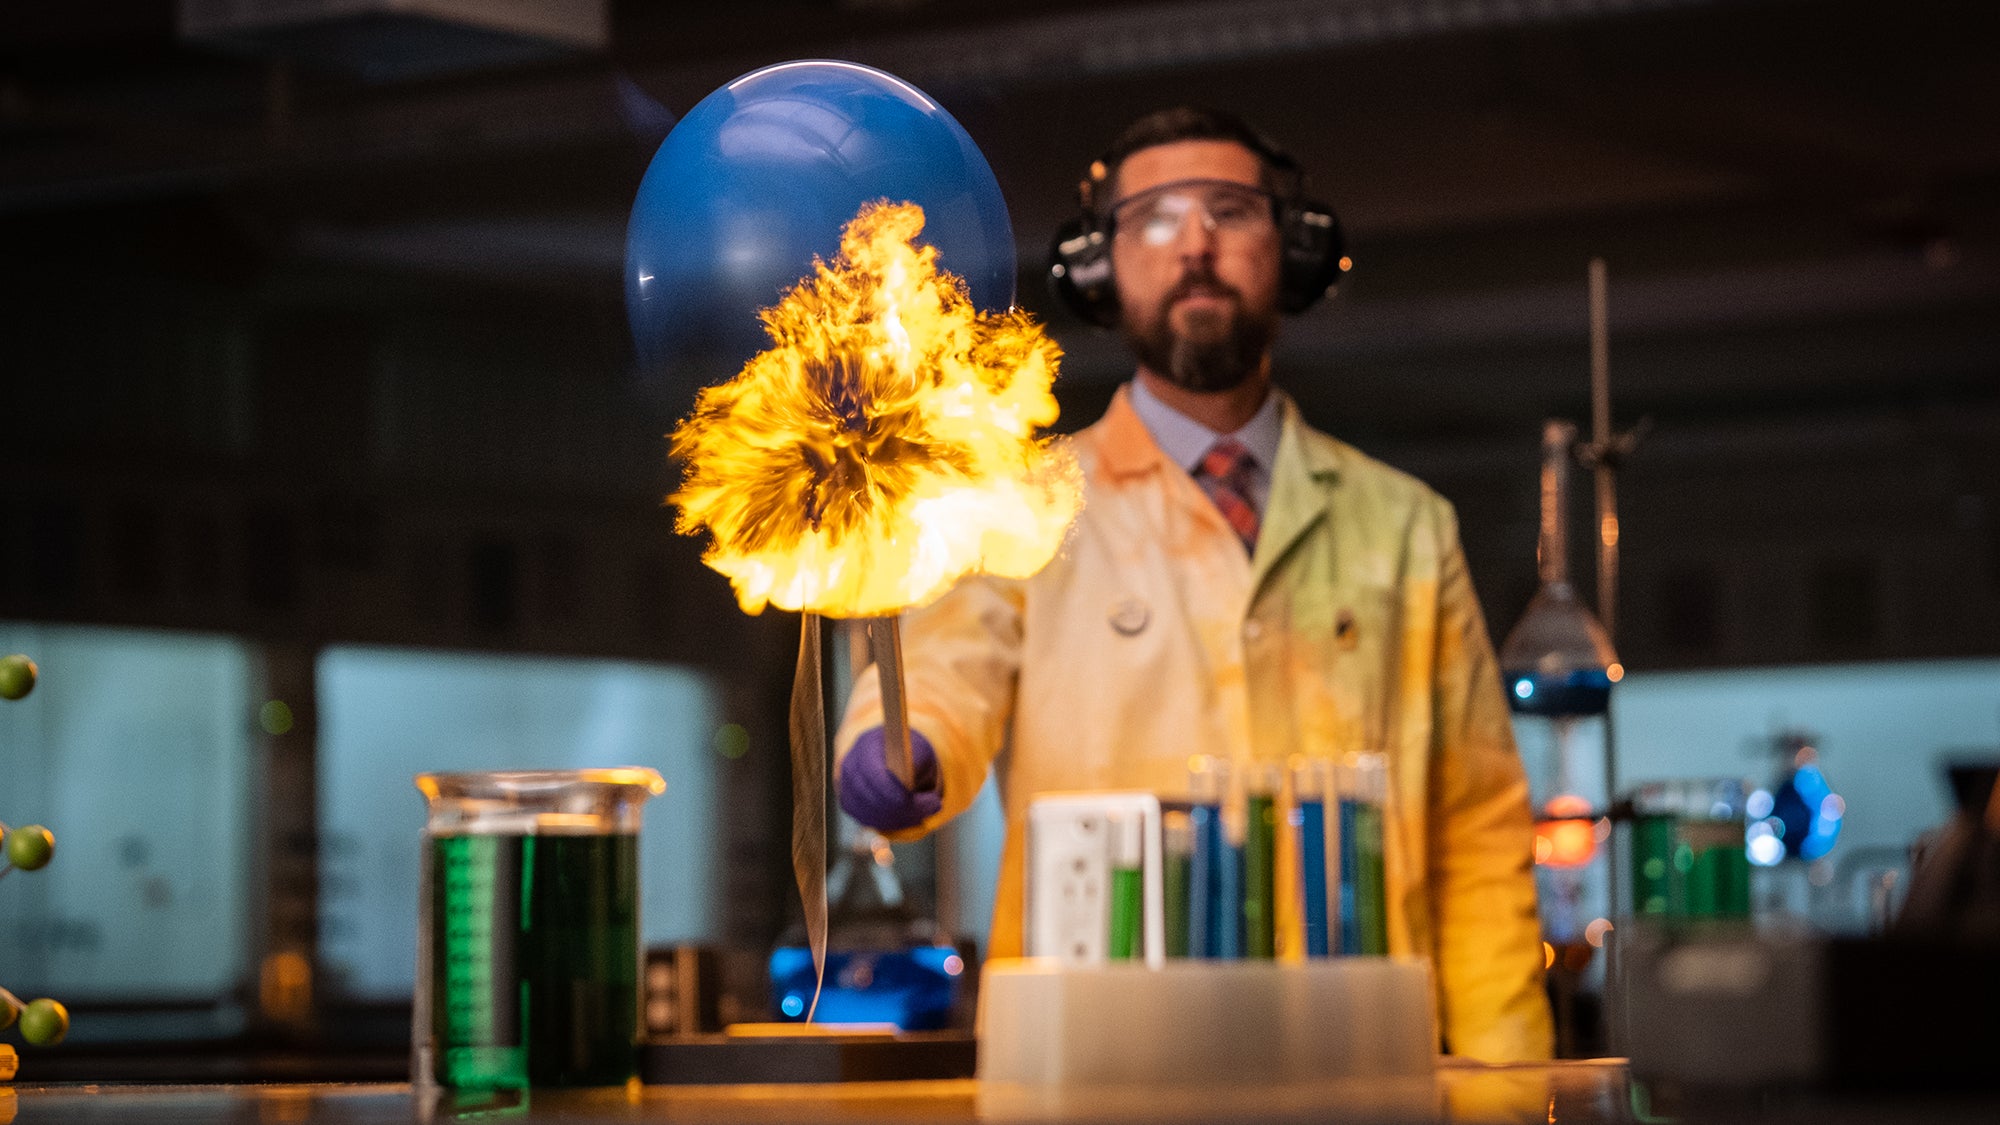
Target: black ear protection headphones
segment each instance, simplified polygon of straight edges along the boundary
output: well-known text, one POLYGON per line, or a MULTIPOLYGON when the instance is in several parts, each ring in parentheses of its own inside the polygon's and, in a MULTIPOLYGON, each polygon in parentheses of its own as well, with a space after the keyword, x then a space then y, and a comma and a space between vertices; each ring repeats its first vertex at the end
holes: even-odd
MULTIPOLYGON (((1301 196, 1302 172, 1290 156, 1269 141, 1254 135, 1216 138, 1238 142, 1255 152, 1277 182, 1274 204, 1281 240, 1280 308, 1287 314, 1300 313, 1334 290, 1350 265, 1340 224, 1330 206, 1301 196)), ((1111 200, 1102 199, 1112 170, 1127 154, 1107 154, 1092 163, 1087 176, 1078 184, 1080 215, 1059 227, 1050 250, 1049 281, 1059 299, 1084 320, 1107 328, 1117 325, 1119 306, 1112 262, 1111 200)))

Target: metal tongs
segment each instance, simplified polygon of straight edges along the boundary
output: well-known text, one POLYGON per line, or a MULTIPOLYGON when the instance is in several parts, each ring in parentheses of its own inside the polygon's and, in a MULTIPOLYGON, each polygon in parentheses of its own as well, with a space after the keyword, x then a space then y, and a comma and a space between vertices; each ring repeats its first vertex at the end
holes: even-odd
POLYGON ((879 678, 885 740, 885 761, 891 773, 908 791, 915 789, 908 715, 904 692, 904 674, 900 646, 900 615, 891 615, 868 619, 866 627, 871 657, 877 668, 879 678))

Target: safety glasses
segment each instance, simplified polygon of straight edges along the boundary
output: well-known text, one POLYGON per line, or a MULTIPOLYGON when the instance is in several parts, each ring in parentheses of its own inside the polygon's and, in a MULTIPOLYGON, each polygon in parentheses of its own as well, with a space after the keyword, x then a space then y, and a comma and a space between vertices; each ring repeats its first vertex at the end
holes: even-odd
POLYGON ((1150 247, 1165 247, 1178 241, 1189 218, 1199 219, 1205 230, 1219 237, 1246 237, 1264 233, 1274 228, 1274 199, 1269 193, 1252 186, 1225 180, 1182 180, 1160 185, 1117 202, 1108 211, 1115 237, 1133 240, 1150 247))

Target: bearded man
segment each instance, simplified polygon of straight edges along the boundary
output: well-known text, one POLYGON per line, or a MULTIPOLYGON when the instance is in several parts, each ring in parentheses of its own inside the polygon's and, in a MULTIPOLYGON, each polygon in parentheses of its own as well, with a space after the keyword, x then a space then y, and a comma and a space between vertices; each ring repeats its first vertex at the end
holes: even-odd
MULTIPOLYGON (((973 579, 903 621, 915 788, 905 788, 886 768, 879 688, 873 668, 859 675, 837 741, 840 804, 859 821, 900 840, 917 838, 969 806, 991 772, 1008 822, 987 955, 1021 953, 1026 809, 1037 794, 1059 790, 1144 789, 1166 797, 1188 793, 1190 757, 1205 754, 1229 763, 1236 778, 1306 759, 1380 752, 1389 766, 1384 838, 1389 953, 1430 958, 1444 1050, 1487 1060, 1547 1058, 1552 1038, 1531 869, 1532 833, 1527 791, 1489 637, 1469 578, 1451 506, 1422 483, 1309 426, 1272 378, 1271 349, 1282 313, 1309 306, 1339 274, 1324 258, 1339 251, 1330 211, 1303 202, 1297 164, 1251 126, 1229 113, 1182 107, 1141 117, 1090 168, 1080 228, 1059 238, 1052 274, 1081 313, 1120 330, 1138 365, 1103 417, 1072 439, 1087 482, 1084 508, 1062 554, 1030 580, 973 579)), ((1281 926, 1277 954, 1297 953, 1281 926)))

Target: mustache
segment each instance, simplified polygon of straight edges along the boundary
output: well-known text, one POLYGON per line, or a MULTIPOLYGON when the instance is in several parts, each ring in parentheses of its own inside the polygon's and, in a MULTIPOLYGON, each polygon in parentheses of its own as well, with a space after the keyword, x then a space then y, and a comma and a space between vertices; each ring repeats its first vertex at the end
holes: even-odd
POLYGON ((1226 296, 1240 306, 1243 300, 1241 292, 1233 286, 1223 282, 1210 270, 1203 268, 1194 268, 1183 274, 1167 293, 1165 303, 1169 305, 1186 297, 1198 294, 1218 294, 1226 296))

